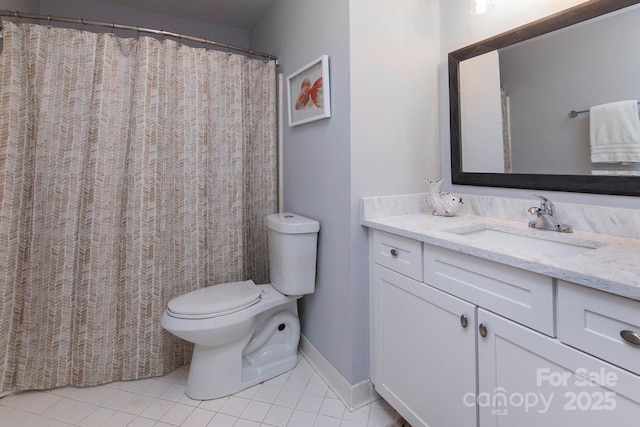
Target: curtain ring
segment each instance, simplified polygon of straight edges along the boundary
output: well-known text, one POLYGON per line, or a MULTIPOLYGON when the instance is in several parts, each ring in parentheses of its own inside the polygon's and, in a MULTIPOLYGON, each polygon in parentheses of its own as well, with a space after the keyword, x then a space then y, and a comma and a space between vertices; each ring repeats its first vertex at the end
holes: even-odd
POLYGON ((51 15, 48 15, 47 20, 47 26, 49 26, 50 28, 51 24, 51 15))
POLYGON ((137 38, 141 37, 140 36, 140 31, 139 26, 136 26, 137 38))
POLYGON ((19 25, 21 22, 21 17, 18 11, 15 11, 14 14, 15 19, 16 17, 16 21, 19 25))
POLYGON ((80 27, 81 31, 84 31, 84 24, 85 26, 83 18, 80 18, 79 21, 79 23, 81 27, 81 29, 80 27))
POLYGON ((178 38, 179 43, 182 44, 182 35, 183 34, 179 33, 178 38))
POLYGON ((115 26, 114 22, 113 24, 112 22, 111 30, 111 34, 114 34, 115 26))

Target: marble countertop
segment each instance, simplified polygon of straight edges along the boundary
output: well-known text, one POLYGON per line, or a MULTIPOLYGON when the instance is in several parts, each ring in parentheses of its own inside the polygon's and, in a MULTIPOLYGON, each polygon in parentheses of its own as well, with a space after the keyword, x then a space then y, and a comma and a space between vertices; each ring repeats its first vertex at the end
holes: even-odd
POLYGON ((459 214, 454 217, 440 217, 425 213, 401 215, 362 219, 362 224, 370 228, 387 232, 530 271, 575 283, 606 292, 634 299, 640 300, 640 240, 587 232, 559 233, 529 228, 526 223, 466 214, 459 214), (487 225, 497 230, 514 231, 520 234, 544 239, 590 246, 596 248, 571 256, 552 256, 522 247, 508 247, 485 240, 478 240, 451 232, 449 230, 483 228, 487 225))

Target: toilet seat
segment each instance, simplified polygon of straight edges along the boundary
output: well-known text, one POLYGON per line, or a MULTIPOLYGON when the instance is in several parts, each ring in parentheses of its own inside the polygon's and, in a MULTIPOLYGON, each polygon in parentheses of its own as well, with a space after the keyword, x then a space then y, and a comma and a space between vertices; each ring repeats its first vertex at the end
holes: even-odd
POLYGON ((168 302, 168 307, 167 314, 173 317, 185 319, 202 319, 223 316, 242 310, 259 302, 262 295, 261 289, 251 280, 245 281, 233 282, 201 288, 183 295, 177 297, 168 302))

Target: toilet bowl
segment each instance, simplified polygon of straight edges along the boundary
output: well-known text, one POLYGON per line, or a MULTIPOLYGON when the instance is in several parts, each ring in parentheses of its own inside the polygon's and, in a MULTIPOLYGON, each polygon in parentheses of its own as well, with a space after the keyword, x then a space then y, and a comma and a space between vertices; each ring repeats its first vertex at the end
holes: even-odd
POLYGON ((302 295, 313 292, 315 285, 316 250, 319 225, 316 221, 290 213, 270 214, 266 220, 270 252, 271 284, 255 285, 251 280, 221 284, 199 289, 171 300, 161 319, 161 326, 172 334, 195 344, 185 393, 191 398, 199 400, 214 399, 232 394, 274 377, 293 368, 298 360, 297 348, 300 336, 297 301, 302 295))

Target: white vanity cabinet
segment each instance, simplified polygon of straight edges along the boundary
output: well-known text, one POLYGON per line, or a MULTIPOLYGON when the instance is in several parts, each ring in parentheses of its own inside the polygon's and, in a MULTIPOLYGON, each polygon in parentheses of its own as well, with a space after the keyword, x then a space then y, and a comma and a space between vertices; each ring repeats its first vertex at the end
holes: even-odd
POLYGON ((483 325, 486 335, 478 338, 478 389, 479 427, 523 427, 560 426, 601 427, 605 426, 630 427, 639 426, 640 408, 640 379, 634 374, 563 344, 559 340, 551 338, 483 309, 478 309, 478 326, 483 325))
POLYGON ((376 264, 373 277, 374 333, 372 337, 373 349, 372 379, 378 392, 415 427, 422 426, 476 426, 476 411, 474 406, 462 406, 461 396, 475 389, 475 348, 476 344, 475 309, 473 305, 376 264))
POLYGON ((373 308, 371 336, 372 354, 372 379, 378 392, 414 426, 475 426, 477 413, 474 406, 462 407, 459 397, 470 390, 475 390, 476 377, 475 358, 476 338, 475 306, 422 283, 422 243, 381 232, 375 232, 370 242, 370 252, 373 256, 371 300, 373 308))
POLYGON ((607 294, 520 269, 376 230, 371 230, 372 379, 377 391, 414 427, 574 426, 589 427, 610 426, 623 427, 640 425, 640 351, 640 346, 622 339, 619 332, 628 330, 627 338, 632 341, 635 333, 640 333, 640 302, 607 294))

